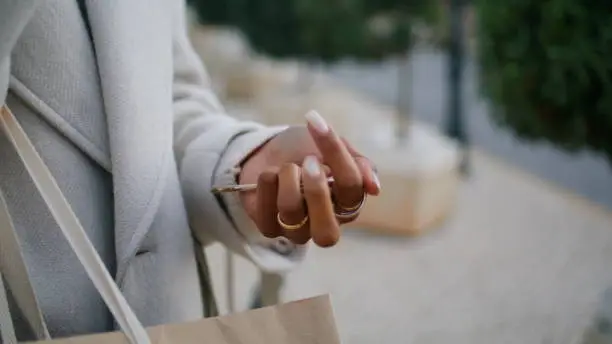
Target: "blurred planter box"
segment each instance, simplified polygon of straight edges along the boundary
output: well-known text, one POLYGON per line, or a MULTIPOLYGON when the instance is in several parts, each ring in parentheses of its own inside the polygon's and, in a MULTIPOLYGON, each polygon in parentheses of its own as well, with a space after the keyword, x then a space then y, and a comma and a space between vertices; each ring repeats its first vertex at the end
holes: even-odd
POLYGON ((413 122, 409 128, 407 142, 386 147, 357 144, 358 148, 376 164, 383 191, 379 196, 370 198, 362 213, 353 226, 386 234, 407 235, 419 235, 436 228, 454 212, 460 179, 458 168, 458 151, 454 144, 431 128, 413 122))
POLYGON ((297 61, 278 61, 259 56, 253 52, 243 35, 235 29, 229 27, 194 25, 190 29, 190 39, 195 50, 204 63, 207 71, 210 76, 214 88, 220 97, 230 100, 243 100, 255 98, 259 93, 284 89, 295 83, 298 79, 299 65, 297 61))
POLYGON ((213 26, 191 25, 189 32, 190 39, 195 51, 202 60, 210 77, 214 90, 222 97, 227 97, 227 86, 228 80, 239 79, 248 73, 252 58, 252 53, 250 48, 246 41, 240 32, 231 28, 213 26))
POLYGON ((297 83, 299 71, 299 64, 294 61, 276 61, 261 57, 254 57, 247 66, 243 66, 239 73, 228 74, 225 78, 225 93, 228 100, 243 100, 256 99, 261 93, 280 92, 285 89, 289 88, 297 83))

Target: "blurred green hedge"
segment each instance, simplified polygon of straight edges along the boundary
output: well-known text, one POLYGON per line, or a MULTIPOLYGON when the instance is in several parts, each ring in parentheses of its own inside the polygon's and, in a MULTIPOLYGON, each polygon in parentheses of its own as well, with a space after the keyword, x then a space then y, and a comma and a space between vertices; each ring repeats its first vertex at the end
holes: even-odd
POLYGON ((438 13, 437 1, 419 0, 222 0, 188 0, 191 7, 195 9, 201 23, 233 26, 242 30, 254 48, 259 51, 277 57, 299 57, 329 62, 346 57, 361 59, 375 59, 404 52, 411 47, 413 39, 411 32, 416 20, 429 22, 434 21, 438 13))
POLYGON ((519 137, 534 140, 545 140, 571 151, 586 148, 603 153, 612 161, 612 6, 605 2, 566 0, 545 0, 541 1, 525 0, 477 0, 478 38, 478 56, 481 66, 481 91, 491 100, 494 120, 511 128, 519 137))

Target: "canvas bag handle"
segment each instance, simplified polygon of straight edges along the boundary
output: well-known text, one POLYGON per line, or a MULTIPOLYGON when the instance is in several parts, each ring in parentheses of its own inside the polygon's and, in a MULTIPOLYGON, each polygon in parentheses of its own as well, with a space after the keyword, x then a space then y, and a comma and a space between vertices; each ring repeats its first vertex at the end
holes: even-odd
MULTIPOLYGON (((25 132, 7 106, 3 106, 0 110, 0 125, 20 157, 33 181, 59 227, 96 288, 100 294, 122 330, 132 344, 149 344, 150 340, 145 329, 136 316, 103 263, 86 233, 51 173, 25 132)), ((10 220, 8 226, 0 223, 0 231, 12 231, 15 236, 15 229, 10 220)), ((26 309, 23 311, 31 314, 40 313, 40 308, 36 309, 26 309)), ((31 287, 29 280, 21 283, 27 283, 31 287)), ((5 217, 10 219, 7 211, 5 217)), ((34 306, 30 304, 30 308, 34 306)))
POLYGON ((4 279, 12 292, 16 305, 22 312, 37 339, 50 339, 48 331, 32 286, 30 282, 29 277, 25 263, 14 228, 13 223, 8 211, 8 207, 1 189, 0 192, 0 309, 0 329, 2 336, 2 342, 6 344, 11 343, 16 343, 15 331, 12 322, 8 303, 7 290, 4 285, 4 279))
POLYGON ((2 343, 7 344, 13 344, 17 343, 17 340, 11 317, 8 301, 6 290, 4 284, 4 280, 2 275, 0 272, 0 339, 2 343))

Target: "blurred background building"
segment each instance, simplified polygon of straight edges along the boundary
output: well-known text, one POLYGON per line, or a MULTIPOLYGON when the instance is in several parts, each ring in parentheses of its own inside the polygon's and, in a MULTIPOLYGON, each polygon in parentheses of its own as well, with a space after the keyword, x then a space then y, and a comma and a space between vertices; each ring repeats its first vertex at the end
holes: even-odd
MULTIPOLYGON (((383 195, 369 204, 356 228, 348 228, 338 247, 327 251, 313 248, 310 259, 296 271, 282 278, 281 301, 331 292, 342 337, 346 343, 514 343, 605 343, 612 304, 604 295, 612 283, 612 170, 612 96, 612 31, 610 6, 558 0, 544 2, 488 0, 475 1, 371 0, 191 0, 191 38, 230 114, 271 124, 301 124, 303 114, 312 107, 320 111, 333 126, 374 160, 381 172, 383 195)), ((215 278, 224 312, 249 308, 259 271, 240 259, 229 273, 225 268, 225 253, 214 246, 209 252, 215 273, 235 283, 237 297, 230 300, 223 293, 224 278, 215 278)))

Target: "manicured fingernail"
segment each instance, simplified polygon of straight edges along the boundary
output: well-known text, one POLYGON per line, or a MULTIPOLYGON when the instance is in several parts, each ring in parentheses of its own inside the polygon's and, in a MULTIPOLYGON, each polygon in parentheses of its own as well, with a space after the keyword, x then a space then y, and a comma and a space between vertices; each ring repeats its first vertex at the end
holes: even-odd
POLYGON ((372 175, 373 181, 377 187, 380 192, 381 189, 381 184, 378 176, 376 172, 377 171, 372 171, 372 175))
POLYGON ((314 177, 318 177, 321 173, 321 168, 317 158, 313 156, 307 156, 304 161, 303 163, 303 167, 305 171, 309 176, 314 177))
POLYGON ((329 131, 329 127, 327 123, 323 117, 316 111, 314 110, 310 110, 305 116, 305 117, 307 121, 315 130, 321 134, 327 134, 329 131))

